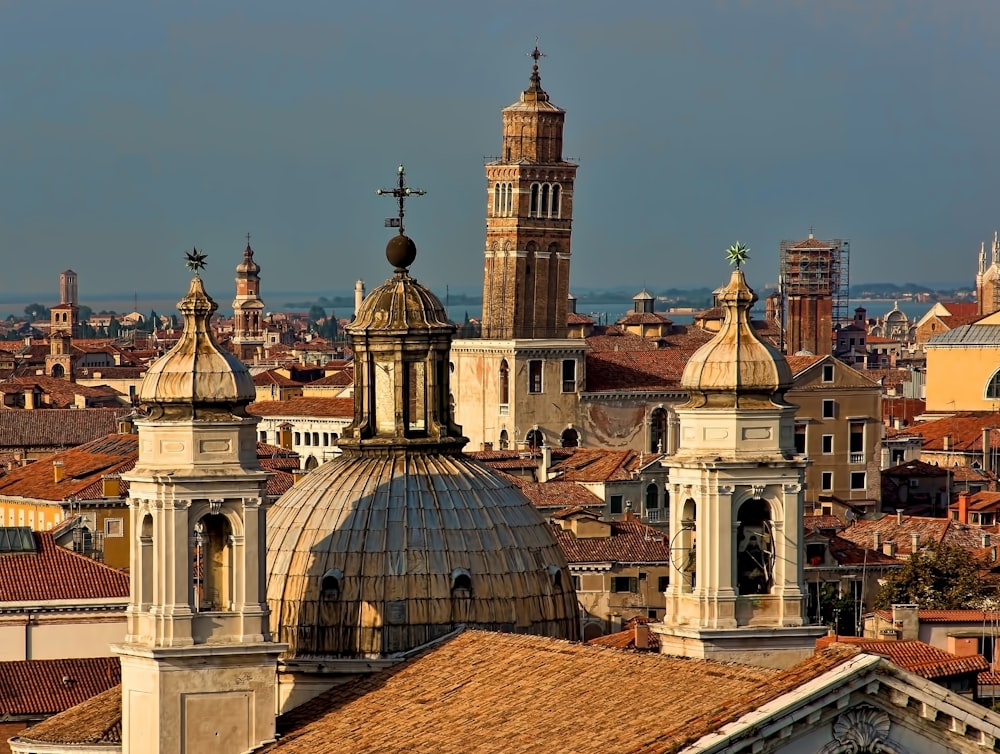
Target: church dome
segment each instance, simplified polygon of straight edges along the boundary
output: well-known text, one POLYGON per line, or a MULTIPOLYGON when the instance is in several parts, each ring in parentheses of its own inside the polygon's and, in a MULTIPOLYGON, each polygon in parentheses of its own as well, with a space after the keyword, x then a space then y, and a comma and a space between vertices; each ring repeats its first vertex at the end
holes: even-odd
POLYGON ((253 251, 251 247, 248 243, 243 256, 243 261, 237 265, 236 270, 237 274, 259 274, 260 270, 260 266, 253 260, 253 251))
POLYGON ((402 233, 388 245, 387 256, 395 268, 393 277, 367 295, 349 329, 355 356, 354 422, 341 434, 341 455, 315 469, 277 501, 268 513, 268 601, 274 638, 289 645, 287 659, 378 657, 411 650, 462 625, 575 639, 580 637, 576 598, 564 556, 549 526, 514 483, 460 452, 467 441, 451 416, 449 356, 454 327, 437 297, 407 274, 417 249, 402 233))
POLYGON ((478 462, 461 455, 416 454, 393 457, 345 454, 310 473, 270 508, 268 522, 268 600, 275 640, 289 644, 288 657, 376 657, 413 649, 462 625, 572 639, 579 638, 576 599, 565 558, 544 520, 515 485, 478 462))
POLYGON ((774 347, 760 339, 750 322, 749 311, 758 297, 747 284, 742 270, 736 267, 728 284, 718 292, 718 302, 724 313, 724 320, 720 329, 713 339, 698 349, 685 366, 681 382, 691 395, 687 407, 728 407, 745 408, 783 405, 783 393, 792 385, 792 374, 786 360, 774 347))
POLYGON ((150 366, 139 389, 139 401, 147 406, 153 418, 167 417, 180 419, 242 416, 245 406, 255 399, 256 393, 252 378, 244 364, 232 354, 221 349, 212 335, 209 323, 218 305, 205 291, 201 277, 195 276, 192 280, 187 294, 177 305, 184 318, 184 328, 180 339, 170 351, 150 366))

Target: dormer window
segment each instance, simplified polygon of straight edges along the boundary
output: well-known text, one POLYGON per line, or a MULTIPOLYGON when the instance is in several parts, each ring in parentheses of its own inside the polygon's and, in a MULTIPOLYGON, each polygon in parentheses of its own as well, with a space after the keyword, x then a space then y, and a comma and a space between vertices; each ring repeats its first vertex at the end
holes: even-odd
POLYGON ((328 602, 340 601, 341 593, 341 585, 343 577, 343 573, 338 569, 334 568, 329 570, 323 575, 321 583, 321 600, 328 602))
POLYGON ((456 568, 452 574, 452 581, 451 592, 452 598, 467 599, 472 596, 472 582, 470 573, 465 568, 456 568))

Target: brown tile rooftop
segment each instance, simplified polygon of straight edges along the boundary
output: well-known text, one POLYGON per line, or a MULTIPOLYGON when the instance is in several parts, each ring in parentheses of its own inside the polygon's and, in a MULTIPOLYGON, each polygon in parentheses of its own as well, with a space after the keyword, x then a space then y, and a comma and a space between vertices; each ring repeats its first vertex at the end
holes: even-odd
POLYGON ((502 750, 509 754, 535 754, 542 743, 579 754, 643 753, 673 751, 844 663, 858 653, 852 648, 833 647, 786 671, 609 649, 532 636, 467 631, 384 673, 331 689, 278 720, 282 738, 266 750, 308 754, 349 751, 465 752, 502 750))
MULTIPOLYGON (((631 514, 626 514, 623 519, 606 521, 610 530, 610 536, 577 538, 571 530, 553 524, 553 532, 569 563, 669 563, 671 552, 667 537, 663 532, 645 524, 631 514)), ((572 513, 568 515, 590 515, 585 513, 572 513)))
POLYGON ((31 532, 37 548, 34 552, 12 552, 0 554, 0 602, 29 602, 45 600, 73 600, 111 598, 127 602, 130 592, 129 575, 55 544, 51 532, 31 532))
POLYGON ((120 748, 122 741, 122 691, 120 685, 116 685, 81 702, 21 732, 18 736, 19 741, 49 745, 105 746, 109 749, 120 748))
POLYGON ((75 446, 109 434, 115 431, 118 419, 130 413, 131 409, 122 407, 117 408, 59 409, 30 410, 26 409, 0 410, 0 448, 65 447, 75 446))
POLYGON ((854 637, 842 637, 828 636, 817 640, 817 648, 821 649, 836 643, 843 643, 852 645, 867 653, 882 655, 895 664, 922 677, 930 679, 943 678, 960 674, 985 671, 989 669, 989 664, 981 654, 960 657, 918 640, 888 641, 880 641, 854 637))
POLYGON ((281 401, 268 401, 252 403, 247 409, 248 413, 263 417, 278 416, 286 416, 351 418, 354 414, 354 398, 305 398, 299 397, 281 401))
POLYGON ((117 657, 15 661, 0 662, 0 718, 50 715, 61 712, 119 684, 121 679, 120 663, 117 657))
POLYGON ((567 508, 572 507, 595 508, 604 508, 604 502, 601 498, 589 490, 574 482, 568 482, 557 480, 542 483, 529 481, 521 477, 511 476, 512 481, 516 484, 536 508, 567 508))
POLYGON ((578 448, 567 458, 551 465, 550 474, 558 476, 560 481, 587 482, 628 481, 633 479, 633 472, 637 470, 640 460, 640 454, 633 450, 612 450, 593 448, 578 448))

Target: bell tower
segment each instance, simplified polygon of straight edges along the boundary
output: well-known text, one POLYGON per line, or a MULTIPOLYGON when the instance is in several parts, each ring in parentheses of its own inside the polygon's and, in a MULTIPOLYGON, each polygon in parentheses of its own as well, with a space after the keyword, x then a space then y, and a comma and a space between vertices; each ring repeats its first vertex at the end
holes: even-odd
POLYGON ((263 354, 264 341, 263 324, 263 315, 264 303, 260 297, 260 267, 254 260, 254 252, 250 244, 249 232, 242 262, 236 268, 236 296, 233 302, 234 320, 233 347, 237 357, 246 362, 257 361, 263 354))
MULTIPOLYGON (((276 658, 285 646, 271 641, 265 597, 266 475, 257 462, 255 432, 258 419, 245 413, 256 394, 248 369, 233 355, 218 348, 208 323, 218 306, 207 294, 197 273, 179 307, 184 319, 184 331, 177 345, 149 369, 138 394, 146 414, 136 421, 139 438, 139 457, 134 470, 124 477, 130 484, 129 502, 133 536, 130 559, 131 591, 125 643, 114 647, 122 663, 123 754, 210 752, 222 754, 250 751, 274 739, 276 699, 276 658)), ((188 257, 197 272, 205 256, 193 251, 188 257)))
POLYGON ((538 61, 542 55, 537 46, 531 54, 534 62, 528 88, 522 92, 519 101, 502 110, 502 156, 486 165, 487 203, 482 335, 483 339, 565 338, 569 282, 573 189, 577 166, 562 156, 565 111, 552 104, 541 86, 538 61))
POLYGON ((739 266, 746 257, 746 247, 735 245, 736 270, 717 298, 726 315, 719 333, 690 357, 681 380, 691 398, 676 410, 680 423, 680 447, 663 462, 669 477, 671 566, 665 619, 651 628, 659 634, 662 653, 785 668, 811 655, 826 627, 805 625, 802 556, 802 505, 806 459, 796 453, 794 438, 795 407, 784 400, 784 392, 792 386, 792 373, 784 357, 758 337, 749 320, 749 310, 757 299, 739 266))

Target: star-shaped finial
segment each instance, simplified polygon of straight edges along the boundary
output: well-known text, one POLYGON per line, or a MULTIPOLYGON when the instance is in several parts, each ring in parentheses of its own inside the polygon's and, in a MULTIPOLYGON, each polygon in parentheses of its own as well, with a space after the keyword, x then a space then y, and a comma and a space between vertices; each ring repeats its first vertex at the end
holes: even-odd
POLYGON ((726 253, 728 262, 738 269, 749 259, 749 247, 738 241, 727 249, 726 253))
POLYGON ((197 275, 198 275, 200 270, 205 268, 206 262, 207 254, 200 252, 194 247, 191 252, 185 252, 186 258, 186 267, 197 275))

